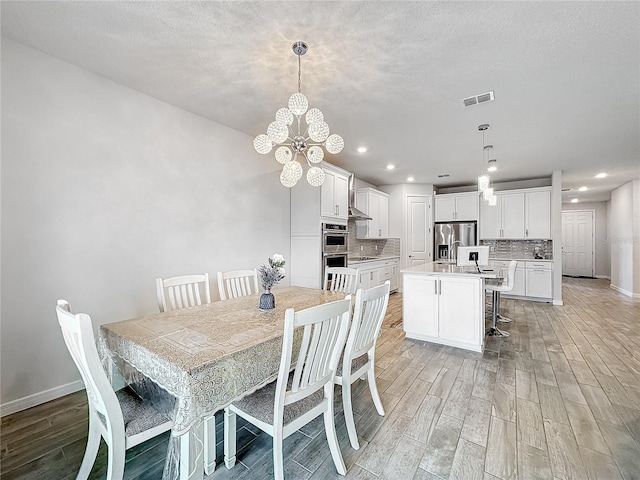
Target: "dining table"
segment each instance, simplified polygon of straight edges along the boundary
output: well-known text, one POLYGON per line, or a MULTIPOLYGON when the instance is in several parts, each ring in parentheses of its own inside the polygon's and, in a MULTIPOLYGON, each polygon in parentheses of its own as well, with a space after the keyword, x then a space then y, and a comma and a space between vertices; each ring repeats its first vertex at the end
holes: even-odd
POLYGON ((127 371, 127 382, 135 382, 136 377, 152 381, 154 386, 173 400, 170 404, 173 423, 162 480, 201 480, 205 473, 212 474, 216 464, 215 413, 237 400, 259 389, 276 379, 281 359, 285 311, 291 307, 297 311, 344 298, 344 293, 293 286, 283 286, 273 289, 276 300, 275 308, 264 311, 259 309, 259 294, 205 304, 101 325, 97 341, 99 353, 108 372, 115 366, 120 372, 127 371))

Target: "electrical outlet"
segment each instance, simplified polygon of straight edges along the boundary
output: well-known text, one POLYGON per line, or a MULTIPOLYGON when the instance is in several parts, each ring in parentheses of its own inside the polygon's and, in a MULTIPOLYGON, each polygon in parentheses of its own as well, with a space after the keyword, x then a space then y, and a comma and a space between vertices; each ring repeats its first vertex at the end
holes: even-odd
POLYGON ((362 245, 360 245, 360 250, 361 252, 364 251, 364 246, 362 245))
POLYGON ((375 249, 377 252, 378 248, 378 245, 375 245, 375 249))
POLYGON ((469 255, 469 260, 472 261, 477 261, 478 259, 478 252, 470 252, 469 255))

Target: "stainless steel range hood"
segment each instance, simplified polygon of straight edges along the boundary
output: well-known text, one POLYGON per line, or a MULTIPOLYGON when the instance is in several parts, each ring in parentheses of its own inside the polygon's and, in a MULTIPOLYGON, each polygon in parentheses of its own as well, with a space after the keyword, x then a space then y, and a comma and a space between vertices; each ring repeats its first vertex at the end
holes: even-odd
POLYGON ((373 220, 369 216, 355 207, 355 198, 356 194, 355 187, 355 175, 351 174, 349 178, 349 213, 348 217, 351 219, 360 220, 373 220))

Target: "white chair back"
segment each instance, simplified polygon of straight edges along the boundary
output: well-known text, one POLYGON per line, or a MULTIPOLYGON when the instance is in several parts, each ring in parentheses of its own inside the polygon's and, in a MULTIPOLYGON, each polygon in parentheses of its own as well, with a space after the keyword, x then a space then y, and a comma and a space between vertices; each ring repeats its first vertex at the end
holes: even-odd
POLYGON ((289 308, 285 313, 283 349, 277 385, 274 409, 275 417, 281 420, 285 406, 308 396, 326 386, 333 389, 333 377, 345 344, 348 330, 352 296, 348 295, 345 299, 296 312, 289 308), (294 337, 294 329, 299 326, 303 327, 302 339, 290 390, 286 390, 291 366, 294 337))
POLYGON ((353 318, 345 349, 343 365, 348 365, 350 360, 358 357, 367 353, 374 348, 378 336, 385 316, 388 304, 390 289, 390 282, 386 281, 384 284, 367 290, 359 289, 356 294, 353 318))
POLYGON ((217 276, 220 299, 223 300, 246 296, 258 293, 258 280, 257 269, 249 269, 247 270, 239 270, 224 272, 218 272, 217 276))
POLYGON ((208 272, 204 274, 198 274, 172 277, 164 279, 160 278, 156 279, 157 294, 159 309, 163 312, 211 303, 209 277, 208 272))
POLYGON ((124 437, 123 418, 119 402, 104 371, 97 352, 91 319, 88 315, 81 313, 75 315, 71 313, 69 303, 65 300, 58 300, 56 310, 59 324, 61 328, 64 340, 70 354, 80 373, 86 389, 89 407, 90 411, 99 413, 100 422, 99 426, 103 432, 108 432, 115 437, 124 437))
POLYGON ((504 279, 501 284, 493 288, 496 290, 502 292, 508 292, 512 290, 514 286, 515 280, 515 273, 517 266, 517 260, 511 260, 507 268, 506 275, 504 279))
POLYGON ((323 289, 344 293, 355 293, 358 283, 358 269, 343 267, 328 267, 325 271, 324 284, 323 289))

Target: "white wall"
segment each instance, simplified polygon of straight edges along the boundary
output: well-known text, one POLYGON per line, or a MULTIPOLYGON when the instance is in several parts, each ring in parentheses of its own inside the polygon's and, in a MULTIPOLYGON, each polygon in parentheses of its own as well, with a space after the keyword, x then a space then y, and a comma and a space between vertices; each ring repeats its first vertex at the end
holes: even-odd
MULTIPOLYGON (((250 137, 137 92, 9 40, 2 39, 2 234, 1 401, 4 413, 64 392, 59 387, 76 381, 80 378, 65 348, 53 309, 57 298, 68 298, 73 309, 91 314, 95 325, 156 312, 155 277, 190 273, 256 267, 276 251, 289 257, 289 191, 279 183, 278 164, 270 157, 256 154, 250 137)), ((211 287, 217 300, 215 279, 211 287)))
POLYGON ((595 261, 595 275, 598 277, 605 277, 610 278, 611 270, 610 246, 608 238, 608 202, 586 202, 577 204, 567 203, 562 205, 562 211, 589 210, 594 211, 594 229, 595 249, 594 253, 595 261))
POLYGON ((636 278, 640 280, 640 237, 639 233, 640 227, 640 209, 638 205, 640 201, 640 180, 634 180, 612 191, 610 200, 608 237, 611 251, 611 287, 628 295, 640 295, 640 283, 635 282, 636 278))

